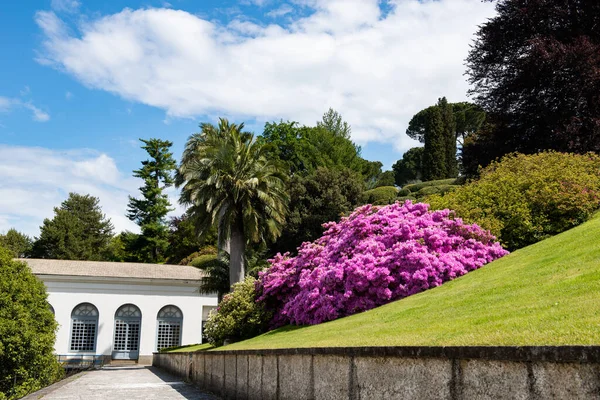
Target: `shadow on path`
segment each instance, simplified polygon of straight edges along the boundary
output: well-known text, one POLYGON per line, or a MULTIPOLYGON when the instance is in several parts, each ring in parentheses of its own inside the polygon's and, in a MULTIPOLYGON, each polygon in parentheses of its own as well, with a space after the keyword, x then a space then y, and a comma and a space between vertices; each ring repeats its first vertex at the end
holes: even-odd
POLYGON ((133 367, 137 369, 146 369, 152 373, 166 384, 176 391, 187 400, 219 400, 221 398, 212 394, 202 391, 197 387, 191 384, 183 382, 182 379, 170 373, 158 368, 151 366, 146 366, 144 367, 133 367))

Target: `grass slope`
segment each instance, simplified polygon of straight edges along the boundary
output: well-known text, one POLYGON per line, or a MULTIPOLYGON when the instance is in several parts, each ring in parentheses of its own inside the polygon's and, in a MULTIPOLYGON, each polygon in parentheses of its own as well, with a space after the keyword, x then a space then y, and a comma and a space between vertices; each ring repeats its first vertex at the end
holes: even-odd
POLYGON ((273 331, 249 340, 224 347, 218 350, 358 346, 393 346, 538 345, 600 345, 600 219, 597 215, 593 220, 569 231, 515 252, 480 269, 439 287, 363 313, 322 324, 308 327, 288 327, 273 331))
POLYGON ((187 345, 175 348, 167 349, 166 349, 160 352, 172 353, 187 352, 205 351, 213 348, 212 344, 204 343, 206 344, 201 344, 187 345))

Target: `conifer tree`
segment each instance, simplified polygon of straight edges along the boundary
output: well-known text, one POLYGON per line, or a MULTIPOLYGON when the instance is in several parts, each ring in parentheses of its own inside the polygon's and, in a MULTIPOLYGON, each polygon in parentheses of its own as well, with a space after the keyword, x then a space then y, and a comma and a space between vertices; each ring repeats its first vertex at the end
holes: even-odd
POLYGON ((139 139, 145 145, 141 147, 151 156, 149 160, 142 161, 142 168, 134 171, 134 176, 143 179, 144 184, 140 189, 142 195, 141 199, 129 197, 128 212, 127 217, 138 224, 141 229, 141 234, 133 245, 136 247, 136 253, 140 255, 140 261, 149 262, 160 262, 164 260, 164 253, 169 244, 168 237, 168 228, 166 220, 166 216, 172 209, 167 195, 163 193, 164 189, 172 186, 174 182, 173 173, 176 167, 176 163, 170 150, 172 142, 153 138, 148 140, 139 139))
POLYGON ((457 145, 456 122, 453 111, 453 105, 448 103, 447 99, 444 97, 439 99, 437 107, 439 108, 442 120, 443 128, 443 133, 445 145, 445 169, 444 178, 452 178, 458 176, 457 151, 457 145))
POLYGON ((99 199, 90 195, 82 195, 70 192, 69 198, 62 203, 60 207, 54 208, 55 216, 51 219, 45 219, 41 227, 40 237, 36 239, 32 251, 32 257, 41 258, 75 260, 103 260, 112 236, 113 225, 103 214, 99 204, 99 199))
POLYGON ((446 139, 444 133, 444 121, 439 107, 429 107, 425 125, 425 143, 423 157, 423 179, 426 181, 446 178, 447 171, 446 154, 446 139))

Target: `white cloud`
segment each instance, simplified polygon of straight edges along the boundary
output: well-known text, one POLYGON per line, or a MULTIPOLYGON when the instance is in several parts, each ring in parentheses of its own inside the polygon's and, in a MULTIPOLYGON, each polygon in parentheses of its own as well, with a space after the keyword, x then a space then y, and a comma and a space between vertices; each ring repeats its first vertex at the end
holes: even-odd
POLYGON ((52 0, 51 5, 52 9, 58 12, 74 13, 78 11, 79 7, 81 6, 81 2, 77 0, 52 0))
POLYGON ((36 121, 41 122, 46 122, 50 120, 50 115, 44 111, 40 109, 35 106, 30 102, 23 102, 25 103, 21 103, 21 106, 28 109, 32 112, 33 119, 36 121))
MULTIPOLYGON (((136 225, 125 216, 129 195, 139 196, 138 187, 142 184, 141 180, 122 173, 118 168, 114 160, 105 154, 90 150, 55 151, 43 148, 0 145, 0 186, 0 233, 13 227, 32 236, 39 234, 39 227, 45 218, 53 218, 53 209, 68 197, 69 192, 88 194, 98 197, 103 211, 111 220, 117 233, 123 230, 139 231, 136 225)), ((172 203, 176 204, 178 194, 173 188, 168 191, 172 203)), ((184 211, 179 205, 173 215, 179 215, 184 211)))
POLYGON ((24 101, 20 99, 16 98, 12 98, 0 96, 0 112, 9 112, 17 108, 24 108, 32 112, 32 117, 35 121, 42 122, 46 122, 50 120, 50 116, 48 113, 37 107, 30 101, 24 101))
POLYGON ((278 18, 284 16, 293 12, 293 7, 288 4, 284 4, 279 7, 268 12, 265 15, 272 18, 278 18))
POLYGON ((262 7, 271 2, 271 0, 241 0, 240 3, 244 5, 255 5, 261 7, 262 7))
POLYGON ((167 118, 229 115, 237 119, 276 120, 282 118, 312 125, 330 106, 340 111, 353 128, 353 138, 360 143, 375 141, 394 144, 399 151, 415 144, 403 132, 414 113, 446 96, 452 101, 465 100, 468 87, 464 77, 464 63, 473 35, 478 25, 494 14, 493 5, 476 0, 389 0, 392 10, 383 17, 378 0, 294 0, 295 5, 311 7, 315 12, 286 26, 274 24, 262 25, 237 19, 221 25, 183 11, 163 9, 126 9, 118 13, 88 20, 78 27, 78 33, 69 35, 69 28, 53 12, 37 12, 36 19, 45 36, 39 61, 66 72, 87 86, 114 93, 126 99, 166 110, 167 118))
POLYGON ((24 97, 29 95, 31 91, 29 86, 25 86, 20 92, 20 94, 23 98, 24 97))

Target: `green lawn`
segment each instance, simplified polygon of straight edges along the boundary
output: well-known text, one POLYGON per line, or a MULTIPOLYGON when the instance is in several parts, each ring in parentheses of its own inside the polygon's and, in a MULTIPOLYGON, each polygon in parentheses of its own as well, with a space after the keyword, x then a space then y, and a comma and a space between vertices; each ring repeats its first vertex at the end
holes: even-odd
POLYGON ((186 352, 190 352, 203 351, 208 350, 213 348, 213 346, 207 343, 203 344, 197 344, 186 346, 179 347, 174 349, 166 350, 165 352, 169 353, 186 352))
POLYGON ((361 314, 310 327, 286 327, 249 340, 224 347, 220 350, 356 346, 398 346, 533 345, 600 345, 600 218, 596 217, 587 223, 567 232, 518 251, 465 276, 436 288, 361 314))

